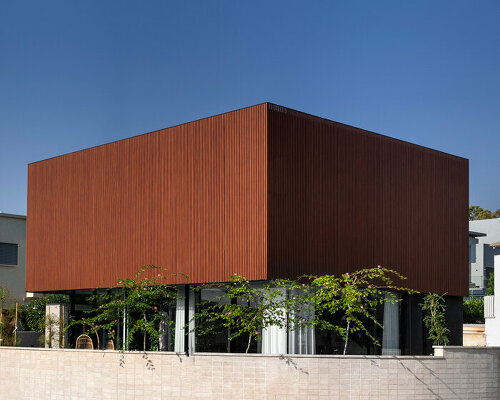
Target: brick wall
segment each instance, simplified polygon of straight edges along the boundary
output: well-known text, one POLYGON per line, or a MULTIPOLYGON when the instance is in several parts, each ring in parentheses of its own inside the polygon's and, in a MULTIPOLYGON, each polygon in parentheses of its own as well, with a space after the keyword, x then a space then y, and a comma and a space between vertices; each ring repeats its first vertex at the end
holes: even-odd
POLYGON ((436 356, 393 357, 387 356, 278 356, 222 354, 196 354, 189 357, 172 353, 148 353, 130 352, 12 348, 2 347, 0 351, 0 400, 31 399, 83 399, 87 400, 128 399, 142 400, 159 399, 254 399, 262 400, 297 399, 499 399, 500 348, 454 347, 436 348, 436 356))

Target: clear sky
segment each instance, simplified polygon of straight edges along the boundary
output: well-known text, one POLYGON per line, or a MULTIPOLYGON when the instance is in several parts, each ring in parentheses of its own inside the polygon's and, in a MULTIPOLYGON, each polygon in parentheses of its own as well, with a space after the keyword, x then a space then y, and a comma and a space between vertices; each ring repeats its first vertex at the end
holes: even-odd
POLYGON ((468 158, 470 162, 470 203, 495 210, 500 207, 500 1, 301 1, 101 1, 1 1, 0 6, 0 211, 26 214, 27 163, 254 104, 268 101, 468 158))

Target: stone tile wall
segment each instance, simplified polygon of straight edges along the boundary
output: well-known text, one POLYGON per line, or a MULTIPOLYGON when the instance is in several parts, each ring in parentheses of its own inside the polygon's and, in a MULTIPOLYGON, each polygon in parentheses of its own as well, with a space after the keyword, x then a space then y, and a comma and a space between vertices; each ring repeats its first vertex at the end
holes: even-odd
POLYGON ((188 357, 171 353, 153 353, 52 349, 12 348, 2 347, 0 351, 0 400, 49 400, 88 400, 127 399, 142 400, 165 399, 249 399, 267 400, 350 399, 499 399, 500 348, 456 347, 435 348, 437 356, 420 357, 362 356, 279 356, 200 353, 188 357))

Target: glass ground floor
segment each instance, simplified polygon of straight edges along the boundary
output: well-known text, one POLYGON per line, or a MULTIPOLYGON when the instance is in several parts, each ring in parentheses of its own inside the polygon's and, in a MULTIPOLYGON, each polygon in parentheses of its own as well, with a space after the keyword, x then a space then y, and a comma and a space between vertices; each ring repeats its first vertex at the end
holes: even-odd
MULTIPOLYGON (((375 311, 375 317, 383 325, 383 329, 371 321, 366 321, 366 326, 379 345, 374 344, 368 336, 361 332, 350 333, 346 354, 383 355, 423 355, 432 353, 432 342, 427 339, 421 307, 423 294, 400 293, 397 304, 385 303, 375 311)), ((160 326, 159 349, 165 351, 188 352, 221 352, 242 353, 246 351, 248 343, 248 335, 243 335, 229 340, 232 333, 228 328, 216 327, 207 334, 199 334, 196 329, 196 322, 195 316, 200 306, 208 301, 223 301, 216 288, 194 290, 187 285, 180 285, 178 298, 169 308, 164 310, 165 318, 174 323, 160 326)), ((309 327, 290 329, 271 326, 259 331, 259 340, 251 339, 249 353, 276 354, 343 354, 345 341, 333 331, 309 327)), ((446 296, 446 323, 449 330, 449 345, 462 345, 462 297, 454 296, 446 296)), ((71 319, 76 320, 86 317, 86 312, 98 305, 89 303, 87 299, 92 292, 88 291, 73 291, 69 293, 69 313, 71 319)), ((117 321, 115 341, 117 348, 122 348, 127 332, 127 315, 117 321)), ((69 332, 69 345, 74 345, 76 339, 83 331, 84 327, 78 325, 71 328, 69 332)), ((107 341, 106 332, 102 331, 99 340, 95 340, 95 348, 104 346, 107 341)), ((346 317, 340 315, 332 315, 330 323, 342 325, 346 317)), ((142 338, 138 338, 137 349, 142 345, 142 338)), ((154 345, 148 342, 147 346, 150 350, 154 345)))

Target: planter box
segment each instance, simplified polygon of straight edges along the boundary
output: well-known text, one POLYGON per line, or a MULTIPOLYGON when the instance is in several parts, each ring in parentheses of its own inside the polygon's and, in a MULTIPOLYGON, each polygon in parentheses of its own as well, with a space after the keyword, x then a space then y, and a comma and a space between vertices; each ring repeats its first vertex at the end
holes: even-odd
POLYGON ((43 339, 44 335, 44 332, 32 331, 17 331, 17 337, 20 341, 17 347, 44 347, 43 339))

